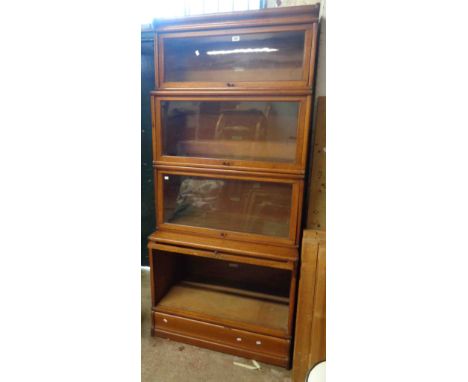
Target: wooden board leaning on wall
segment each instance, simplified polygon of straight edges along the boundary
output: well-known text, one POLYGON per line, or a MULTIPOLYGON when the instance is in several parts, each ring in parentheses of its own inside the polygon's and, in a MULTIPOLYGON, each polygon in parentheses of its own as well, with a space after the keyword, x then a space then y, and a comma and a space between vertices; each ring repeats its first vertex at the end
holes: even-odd
POLYGON ((315 137, 313 147, 313 153, 309 194, 309 203, 307 219, 307 228, 325 231, 326 229, 326 148, 326 96, 317 98, 317 107, 315 131, 315 137))
POLYGON ((293 382, 300 382, 305 381, 308 371, 318 363, 326 359, 326 235, 324 231, 304 230, 302 249, 296 320, 293 366, 293 382))

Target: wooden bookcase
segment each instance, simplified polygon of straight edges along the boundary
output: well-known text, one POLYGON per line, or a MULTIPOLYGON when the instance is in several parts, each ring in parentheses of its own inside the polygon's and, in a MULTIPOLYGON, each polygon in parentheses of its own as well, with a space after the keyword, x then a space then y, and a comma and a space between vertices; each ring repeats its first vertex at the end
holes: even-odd
POLYGON ((291 347, 294 325, 304 182, 308 149, 319 8, 315 5, 188 17, 155 22, 155 66, 156 90, 151 93, 153 128, 153 163, 155 175, 156 231, 150 235, 148 244, 151 272, 152 310, 152 334, 285 367, 291 366, 291 347))

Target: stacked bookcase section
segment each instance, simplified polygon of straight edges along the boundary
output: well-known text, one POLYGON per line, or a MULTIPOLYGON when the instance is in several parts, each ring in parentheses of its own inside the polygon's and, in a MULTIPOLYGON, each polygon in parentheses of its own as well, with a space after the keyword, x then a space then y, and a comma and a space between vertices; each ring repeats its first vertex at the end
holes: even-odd
POLYGON ((305 171, 307 160, 317 37, 318 6, 293 7, 188 17, 179 19, 155 21, 155 45, 156 89, 151 95, 157 226, 148 243, 151 271, 152 305, 152 334, 289 368, 294 318, 305 171))

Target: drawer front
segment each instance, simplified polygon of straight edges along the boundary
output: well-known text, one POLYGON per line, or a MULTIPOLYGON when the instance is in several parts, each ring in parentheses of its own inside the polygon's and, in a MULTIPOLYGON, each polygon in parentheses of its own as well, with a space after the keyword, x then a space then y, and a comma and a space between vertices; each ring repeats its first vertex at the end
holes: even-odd
POLYGON ((284 357, 289 356, 289 350, 290 342, 289 340, 272 337, 212 324, 157 312, 154 313, 154 324, 156 329, 173 332, 189 336, 221 343, 227 345, 260 353, 271 354, 284 357))
POLYGON ((196 164, 226 169, 254 169, 260 171, 284 171, 303 173, 305 167, 310 109, 310 97, 303 96, 295 97, 256 96, 252 97, 224 96, 217 95, 208 97, 153 97, 155 137, 153 144, 155 163, 181 165, 196 164))
POLYGON ((268 179, 255 177, 248 175, 229 175, 181 170, 156 170, 158 206, 158 225, 158 229, 177 231, 187 233, 198 233, 223 239, 243 240, 247 241, 291 245, 296 243, 298 217, 303 181, 295 179, 268 179))
POLYGON ((309 80, 311 43, 313 31, 311 25, 297 25, 259 28, 232 29, 213 31, 173 33, 160 33, 158 41, 159 88, 207 88, 265 87, 306 87, 309 80))

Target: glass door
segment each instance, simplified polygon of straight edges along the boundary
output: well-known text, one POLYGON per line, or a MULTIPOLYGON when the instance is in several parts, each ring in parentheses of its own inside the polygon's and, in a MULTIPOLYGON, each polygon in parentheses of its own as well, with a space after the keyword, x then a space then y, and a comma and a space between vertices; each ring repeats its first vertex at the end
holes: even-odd
POLYGON ((168 33, 159 35, 159 48, 160 88, 178 87, 306 87, 310 68, 310 43, 312 36, 312 30, 310 25, 286 26, 236 29, 204 32, 168 33))
POLYGON ((305 167, 305 153, 307 149, 308 123, 310 100, 306 97, 242 97, 222 96, 214 97, 158 97, 154 98, 156 114, 156 138, 154 144, 156 162, 178 164, 199 164, 235 168, 252 168, 267 170, 303 171, 305 167))
POLYGON ((163 207, 158 212, 158 225, 161 229, 180 230, 189 233, 198 232, 222 238, 238 239, 289 244, 295 243, 299 194, 302 190, 302 181, 291 179, 263 179, 245 175, 240 176, 224 175, 166 170, 157 170, 158 188, 158 197, 163 207))

